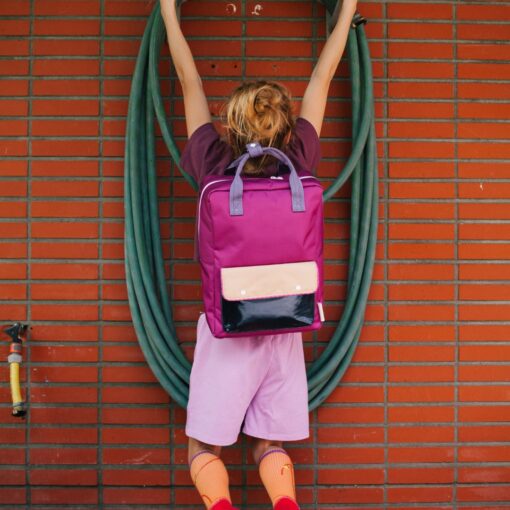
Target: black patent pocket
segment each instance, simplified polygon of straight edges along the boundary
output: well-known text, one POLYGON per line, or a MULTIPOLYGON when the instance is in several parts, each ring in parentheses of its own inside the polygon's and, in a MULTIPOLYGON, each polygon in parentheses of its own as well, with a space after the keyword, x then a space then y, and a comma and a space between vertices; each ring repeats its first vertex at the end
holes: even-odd
POLYGON ((315 294, 306 294, 304 295, 295 295, 272 298, 232 301, 222 298, 222 315, 223 327, 226 332, 250 332, 260 330, 274 330, 306 326, 312 324, 314 319, 315 294))

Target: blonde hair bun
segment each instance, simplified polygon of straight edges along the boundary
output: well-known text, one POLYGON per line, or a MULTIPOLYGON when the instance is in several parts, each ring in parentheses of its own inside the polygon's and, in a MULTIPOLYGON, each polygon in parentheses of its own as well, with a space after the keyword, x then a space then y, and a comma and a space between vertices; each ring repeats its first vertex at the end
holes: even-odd
MULTIPOLYGON (((262 80, 247 82, 236 88, 222 110, 228 140, 232 147, 235 158, 244 152, 246 144, 253 141, 258 141, 261 145, 274 147, 283 150, 295 125, 290 94, 286 87, 279 83, 262 80)), ((264 156, 256 159, 249 160, 244 168, 244 173, 257 174, 274 159, 270 156, 264 156)))

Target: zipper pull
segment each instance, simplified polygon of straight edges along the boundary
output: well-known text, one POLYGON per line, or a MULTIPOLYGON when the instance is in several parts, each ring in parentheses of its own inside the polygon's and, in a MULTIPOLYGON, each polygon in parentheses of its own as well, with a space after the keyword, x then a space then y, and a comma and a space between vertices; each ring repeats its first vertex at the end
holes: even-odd
POLYGON ((318 306, 320 318, 321 322, 324 322, 325 320, 324 312, 323 311, 322 302, 318 302, 317 304, 318 306))

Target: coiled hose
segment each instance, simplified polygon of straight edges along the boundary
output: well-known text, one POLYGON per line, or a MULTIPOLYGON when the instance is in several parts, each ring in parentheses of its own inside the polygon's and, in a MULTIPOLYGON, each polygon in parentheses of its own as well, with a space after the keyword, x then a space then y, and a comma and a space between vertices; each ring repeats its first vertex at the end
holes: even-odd
MULTIPOLYGON (((160 236, 155 155, 155 134, 154 121, 156 116, 166 146, 182 175, 194 190, 198 190, 197 182, 179 167, 180 155, 173 138, 163 105, 159 82, 158 64, 166 30, 157 3, 149 18, 143 37, 133 76, 129 101, 125 146, 125 240, 124 244, 126 277, 129 303, 133 322, 141 348, 150 367, 162 386, 181 407, 187 408, 191 365, 180 348, 172 318, 171 307, 166 285, 160 236)), ((323 194, 326 201, 352 176, 351 220, 349 264, 346 300, 342 316, 326 348, 307 370, 310 411, 320 405, 336 387, 351 361, 360 336, 374 264, 377 232, 378 196, 376 148, 371 64, 363 24, 356 23, 356 16, 347 42, 352 90, 352 152, 340 174, 323 194)), ((327 12, 334 13, 336 0, 326 0, 327 12)))

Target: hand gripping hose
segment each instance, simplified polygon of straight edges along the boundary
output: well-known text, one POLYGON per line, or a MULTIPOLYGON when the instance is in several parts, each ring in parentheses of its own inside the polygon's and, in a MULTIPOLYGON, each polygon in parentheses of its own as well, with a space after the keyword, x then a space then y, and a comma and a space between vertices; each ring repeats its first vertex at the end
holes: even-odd
MULTIPOLYGON (((132 81, 126 129, 125 158, 125 240, 124 244, 126 277, 129 303, 133 322, 141 348, 155 376, 171 397, 183 408, 187 408, 191 365, 180 348, 172 318, 170 302, 166 285, 159 226, 157 184, 155 164, 155 134, 154 121, 156 116, 166 146, 185 180, 197 191, 197 183, 179 167, 180 155, 173 138, 163 105, 160 89, 158 67, 165 30, 158 3, 149 18, 143 37, 132 81)), ((377 231, 378 195, 376 150, 371 63, 363 25, 365 20, 357 14, 354 18, 347 45, 349 54, 350 75, 352 90, 352 152, 340 174, 324 193, 324 201, 333 196, 351 176, 352 186, 350 244, 347 296, 342 316, 327 346, 318 358, 308 367, 309 411, 313 410, 325 400, 338 384, 353 357, 361 332, 374 263, 377 231)), ((335 0, 325 0, 328 13, 334 13, 335 0)))

